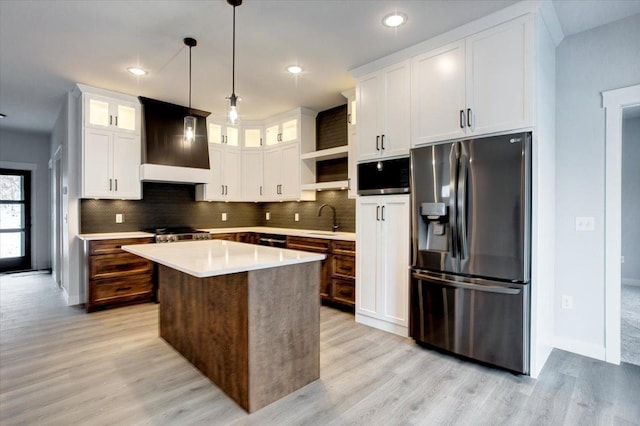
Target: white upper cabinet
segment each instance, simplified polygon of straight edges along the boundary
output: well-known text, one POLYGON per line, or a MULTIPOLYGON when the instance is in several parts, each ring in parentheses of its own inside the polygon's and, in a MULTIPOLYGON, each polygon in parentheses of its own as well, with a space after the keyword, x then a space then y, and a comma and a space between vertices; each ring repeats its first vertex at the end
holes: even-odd
POLYGON ((141 199, 142 195, 140 178, 141 146, 141 126, 140 105, 137 98, 83 85, 78 85, 74 93, 78 97, 81 110, 80 130, 81 138, 81 167, 80 198, 131 199, 141 199))
POLYGON ((532 17, 523 17, 492 28, 413 58, 411 63, 412 111, 412 145, 416 145, 523 128, 532 126, 532 17))
POLYGON ((466 43, 467 77, 467 109, 467 128, 475 135, 511 130, 533 126, 533 98, 532 94, 533 80, 533 65, 532 61, 533 49, 533 18, 529 16, 500 25, 467 38, 466 43))
POLYGON ((357 161, 363 161, 408 155, 410 143, 410 72, 409 61, 405 61, 358 79, 356 89, 356 105, 358 113, 357 122, 357 161))
POLYGON ((84 124, 85 128, 107 129, 133 133, 140 133, 140 106, 139 102, 128 102, 120 99, 88 93, 84 93, 84 124))
POLYGON ((242 155, 241 168, 242 172, 241 177, 241 196, 244 201, 259 201, 263 200, 264 194, 264 179, 263 174, 264 166, 264 162, 263 158, 264 154, 262 150, 254 149, 256 150, 243 150, 242 155))
POLYGON ((242 146, 243 149, 261 149, 264 143, 264 128, 261 126, 247 126, 243 125, 242 130, 243 139, 242 146))
POLYGON ((240 129, 236 126, 227 125, 222 123, 208 120, 208 141, 210 144, 225 145, 233 147, 240 147, 240 129))
POLYGON ((298 141, 299 137, 299 129, 300 119, 294 115, 293 116, 285 117, 275 120, 268 120, 265 131, 266 141, 266 146, 272 146, 280 143, 284 143, 298 141))
POLYGON ((466 113, 465 88, 465 52, 464 41, 460 41, 416 57, 412 61, 412 76, 413 126, 414 144, 431 142, 459 138, 465 135, 464 117, 466 113))
POLYGON ((241 150, 227 147, 221 144, 217 144, 209 143, 210 175, 209 183, 196 185, 196 201, 239 201, 241 192, 240 180, 241 170, 241 150))

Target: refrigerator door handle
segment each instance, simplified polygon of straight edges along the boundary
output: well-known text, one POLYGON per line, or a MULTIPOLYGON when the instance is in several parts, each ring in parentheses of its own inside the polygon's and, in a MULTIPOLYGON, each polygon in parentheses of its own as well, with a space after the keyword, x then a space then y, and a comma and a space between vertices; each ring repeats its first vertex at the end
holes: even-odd
POLYGON ((521 293, 523 289, 519 288, 508 287, 489 285, 481 285, 477 284, 460 282, 420 272, 412 272, 412 278, 435 282, 439 284, 451 287, 462 288, 472 290, 512 295, 517 295, 521 293))
POLYGON ((458 237, 457 214, 457 201, 455 196, 456 191, 458 168, 458 143, 452 143, 449 155, 450 177, 449 187, 451 195, 449 198, 449 210, 450 214, 449 217, 451 233, 451 248, 450 252, 452 257, 455 258, 458 256, 458 237))
POLYGON ((457 205, 458 209, 457 210, 458 233, 459 245, 458 250, 460 255, 460 259, 464 259, 468 256, 467 227, 467 210, 468 168, 469 158, 465 155, 461 155, 459 163, 458 180, 457 205))

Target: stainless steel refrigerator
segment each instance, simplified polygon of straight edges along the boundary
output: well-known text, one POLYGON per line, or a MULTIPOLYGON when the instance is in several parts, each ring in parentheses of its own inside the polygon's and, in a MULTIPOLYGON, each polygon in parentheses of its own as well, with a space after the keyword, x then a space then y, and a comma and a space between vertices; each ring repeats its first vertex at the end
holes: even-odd
POLYGON ((530 176, 531 133, 520 133, 431 145, 411 150, 412 268, 410 298, 410 336, 422 344, 524 374, 529 373, 529 338, 531 201, 530 176))

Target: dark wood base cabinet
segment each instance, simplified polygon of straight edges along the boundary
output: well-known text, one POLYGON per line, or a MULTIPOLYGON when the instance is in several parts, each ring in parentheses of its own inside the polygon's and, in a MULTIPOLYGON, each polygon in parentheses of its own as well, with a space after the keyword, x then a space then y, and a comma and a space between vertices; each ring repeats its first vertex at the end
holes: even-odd
POLYGON ((85 241, 85 254, 87 258, 87 297, 86 308, 87 312, 119 306, 148 302, 153 299, 153 262, 124 251, 119 247, 126 245, 149 243, 154 243, 153 238, 128 238, 124 239, 95 240, 85 241))
POLYGON ((320 290, 321 300, 330 305, 337 305, 348 310, 353 310, 355 306, 355 242, 351 241, 332 240, 317 238, 287 236, 287 249, 324 253, 327 257, 322 263, 320 290))

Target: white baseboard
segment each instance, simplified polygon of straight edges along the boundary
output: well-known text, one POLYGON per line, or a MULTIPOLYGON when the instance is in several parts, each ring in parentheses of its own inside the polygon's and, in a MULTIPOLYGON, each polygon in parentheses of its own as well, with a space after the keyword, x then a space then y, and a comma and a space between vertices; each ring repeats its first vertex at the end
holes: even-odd
POLYGON ((602 345, 598 345, 561 337, 555 336, 554 341, 554 347, 558 349, 563 350, 596 359, 605 361, 606 348, 602 345))
POLYGON ((69 306, 73 306, 81 304, 79 295, 72 296, 68 294, 66 287, 61 287, 63 291, 63 296, 68 307, 69 306))
POLYGON ((640 279, 626 278, 622 278, 621 281, 622 285, 629 286, 639 286, 640 288, 640 279))
POLYGON ((403 337, 408 337, 408 327, 384 321, 379 319, 356 313, 355 316, 355 322, 363 324, 375 328, 388 332, 399 335, 403 337))

